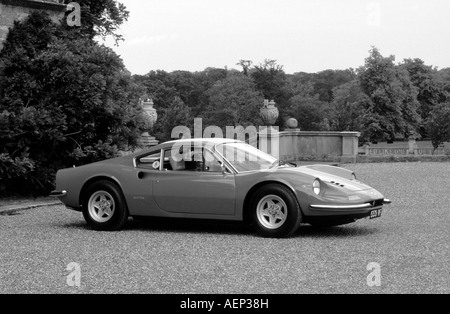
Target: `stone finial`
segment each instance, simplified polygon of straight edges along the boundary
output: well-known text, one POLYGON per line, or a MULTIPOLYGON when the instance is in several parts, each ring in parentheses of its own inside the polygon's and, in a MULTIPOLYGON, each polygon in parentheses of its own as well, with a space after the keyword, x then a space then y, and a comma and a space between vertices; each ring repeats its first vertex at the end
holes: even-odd
POLYGON ((291 118, 287 120, 286 123, 287 128, 291 130, 299 130, 298 127, 298 120, 294 118, 291 118))

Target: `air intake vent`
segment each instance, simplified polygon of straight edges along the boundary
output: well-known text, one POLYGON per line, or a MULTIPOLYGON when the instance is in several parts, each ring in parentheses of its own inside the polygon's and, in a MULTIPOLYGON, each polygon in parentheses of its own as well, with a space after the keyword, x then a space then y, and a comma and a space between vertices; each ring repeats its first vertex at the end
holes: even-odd
POLYGON ((381 200, 377 200, 373 202, 372 203, 373 207, 383 206, 382 205, 384 204, 384 200, 382 198, 381 200))

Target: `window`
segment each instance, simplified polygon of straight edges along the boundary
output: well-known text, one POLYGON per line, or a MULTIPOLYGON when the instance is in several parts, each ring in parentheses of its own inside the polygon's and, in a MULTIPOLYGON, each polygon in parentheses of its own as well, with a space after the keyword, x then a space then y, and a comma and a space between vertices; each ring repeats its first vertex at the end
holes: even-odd
POLYGON ((199 147, 191 147, 188 151, 184 152, 180 151, 180 154, 177 156, 172 156, 172 152, 171 149, 164 151, 164 162, 163 169, 170 171, 180 171, 203 172, 222 172, 221 162, 215 157, 213 153, 206 149, 199 147))

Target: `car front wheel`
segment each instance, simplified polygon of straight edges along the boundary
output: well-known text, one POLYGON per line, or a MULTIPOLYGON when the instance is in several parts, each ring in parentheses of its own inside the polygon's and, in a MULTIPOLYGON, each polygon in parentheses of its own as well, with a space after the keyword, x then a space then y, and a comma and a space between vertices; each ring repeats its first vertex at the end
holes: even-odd
POLYGON ((283 186, 276 184, 264 186, 258 190, 252 199, 252 222, 256 230, 261 236, 266 237, 282 238, 290 236, 299 228, 302 216, 298 203, 293 194, 290 190, 283 186))
POLYGON ((120 189, 116 184, 108 181, 100 181, 90 185, 86 191, 83 203, 83 215, 89 226, 95 230, 102 231, 113 231, 120 230, 124 225, 128 217, 128 212, 124 198, 120 189))

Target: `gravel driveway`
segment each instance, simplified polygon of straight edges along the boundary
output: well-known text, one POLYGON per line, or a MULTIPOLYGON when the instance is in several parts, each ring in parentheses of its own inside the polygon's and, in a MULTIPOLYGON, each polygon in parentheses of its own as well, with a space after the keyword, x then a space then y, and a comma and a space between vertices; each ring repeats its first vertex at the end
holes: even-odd
POLYGON ((159 221, 146 223, 130 220, 125 230, 117 233, 100 233, 87 229, 81 214, 69 211, 61 206, 46 207, 19 212, 12 216, 0 216, 0 293, 222 293, 226 294, 271 293, 450 293, 450 188, 450 163, 391 163, 387 164, 359 164, 345 166, 356 171, 359 179, 376 188, 395 202, 384 210, 382 218, 375 220, 363 220, 351 225, 324 230, 318 230, 306 225, 291 239, 265 239, 257 237, 246 226, 192 222, 184 224, 171 221, 159 221), (369 263, 379 263, 381 274, 380 286, 369 287, 367 279, 371 272, 367 267, 369 263))

